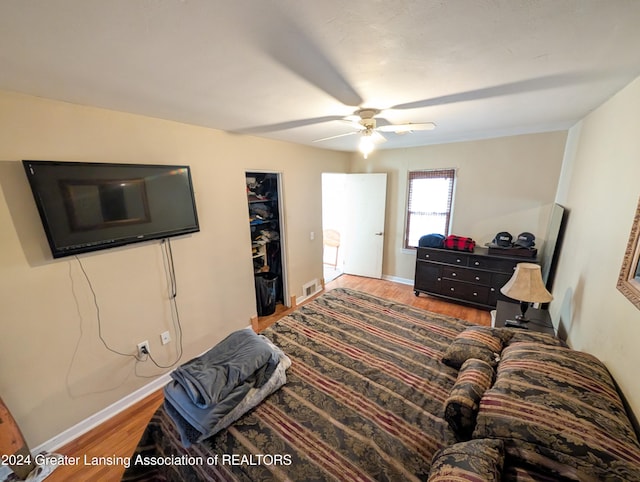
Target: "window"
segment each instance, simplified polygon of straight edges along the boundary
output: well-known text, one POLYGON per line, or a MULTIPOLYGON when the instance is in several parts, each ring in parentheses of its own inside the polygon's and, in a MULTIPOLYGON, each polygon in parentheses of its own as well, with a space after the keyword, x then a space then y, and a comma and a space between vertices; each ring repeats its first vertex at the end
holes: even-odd
POLYGON ((427 234, 438 233, 447 236, 449 231, 455 175, 455 169, 441 169, 437 170, 409 171, 409 178, 407 211, 404 248, 417 248, 420 237, 427 234))

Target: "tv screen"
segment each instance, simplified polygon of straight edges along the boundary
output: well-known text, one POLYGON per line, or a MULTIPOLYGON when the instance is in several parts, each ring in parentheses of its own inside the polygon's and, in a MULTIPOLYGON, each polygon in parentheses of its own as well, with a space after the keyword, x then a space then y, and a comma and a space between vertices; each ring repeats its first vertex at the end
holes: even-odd
POLYGON ((199 226, 189 166, 70 162, 23 160, 24 166, 53 256, 55 258, 119 246, 131 243, 180 235, 199 231, 199 226))

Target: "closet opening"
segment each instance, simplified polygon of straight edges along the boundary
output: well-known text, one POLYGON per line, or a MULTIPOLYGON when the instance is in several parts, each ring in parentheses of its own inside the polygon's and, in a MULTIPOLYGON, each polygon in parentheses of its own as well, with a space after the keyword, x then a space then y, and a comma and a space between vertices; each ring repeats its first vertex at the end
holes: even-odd
POLYGON ((246 173, 246 190, 247 194, 251 240, 257 313, 259 317, 268 316, 274 313, 279 309, 285 308, 287 298, 284 259, 284 250, 282 204, 281 173, 252 171, 246 173))

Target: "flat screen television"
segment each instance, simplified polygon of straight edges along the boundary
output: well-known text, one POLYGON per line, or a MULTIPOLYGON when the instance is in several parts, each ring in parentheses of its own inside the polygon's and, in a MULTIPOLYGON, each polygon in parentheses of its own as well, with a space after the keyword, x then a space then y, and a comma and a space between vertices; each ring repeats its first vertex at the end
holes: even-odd
POLYGON ((57 258, 149 240, 165 238, 199 231, 199 226, 189 166, 23 160, 23 164, 53 256, 57 258))

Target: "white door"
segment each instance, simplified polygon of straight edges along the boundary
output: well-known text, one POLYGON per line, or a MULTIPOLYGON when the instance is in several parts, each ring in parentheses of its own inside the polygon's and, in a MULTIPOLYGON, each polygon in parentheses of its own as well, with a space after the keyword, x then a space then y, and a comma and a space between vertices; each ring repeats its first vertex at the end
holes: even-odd
POLYGON ((342 244, 344 248, 344 273, 380 279, 382 275, 382 269, 386 196, 386 173, 374 173, 372 174, 350 174, 346 176, 345 185, 345 204, 346 214, 345 235, 342 244))

